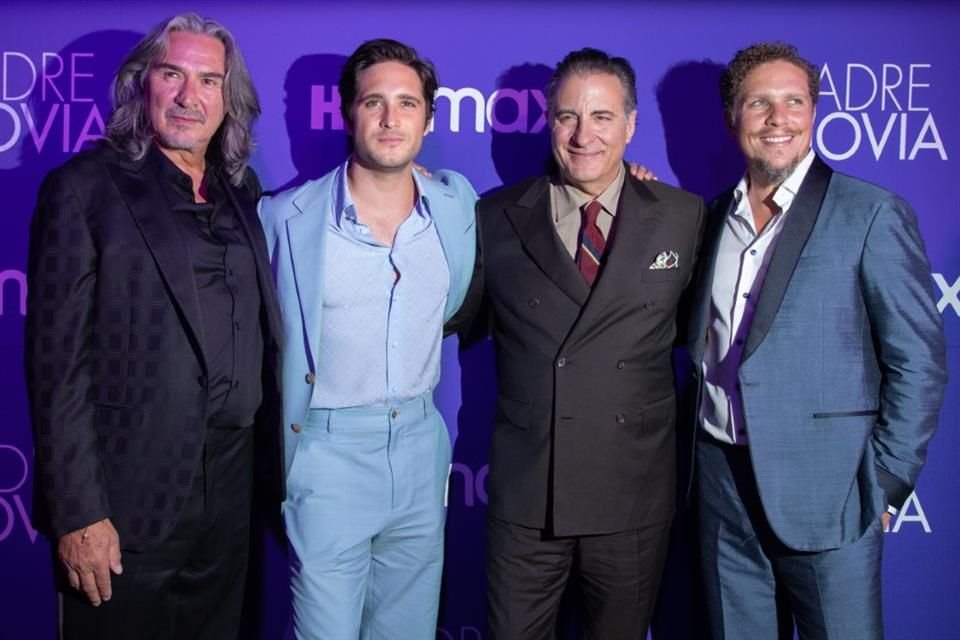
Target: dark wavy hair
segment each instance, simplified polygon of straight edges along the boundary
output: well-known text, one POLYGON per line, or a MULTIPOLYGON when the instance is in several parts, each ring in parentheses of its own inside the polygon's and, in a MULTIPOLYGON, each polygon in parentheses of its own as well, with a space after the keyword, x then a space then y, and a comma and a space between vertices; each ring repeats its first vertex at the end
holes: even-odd
POLYGON ((358 75, 364 70, 378 63, 390 61, 398 62, 411 68, 417 73, 421 81, 426 109, 426 119, 428 123, 433 116, 435 96, 439 86, 436 69, 430 61, 420 57, 414 48, 392 39, 374 39, 362 43, 345 62, 339 80, 338 87, 341 100, 340 109, 344 121, 352 125, 350 111, 357 94, 358 75))
POLYGON ((726 120, 728 124, 732 123, 738 95, 742 84, 747 75, 757 67, 768 62, 783 61, 793 64, 805 72, 808 79, 808 89, 814 107, 818 100, 820 85, 820 77, 818 67, 800 56, 795 46, 781 42, 759 42, 737 51, 718 81, 726 120))
POLYGON ((624 57, 612 57, 603 51, 592 48, 584 48, 569 53, 559 62, 547 86, 547 95, 548 111, 553 115, 556 105, 556 94, 559 86, 565 78, 571 75, 607 74, 612 75, 619 79, 625 94, 624 107, 626 115, 637 109, 636 75, 630 63, 624 57))
POLYGON ((226 73, 223 88, 225 117, 208 150, 211 160, 220 164, 232 184, 238 186, 242 183, 247 165, 255 145, 252 134, 252 124, 261 112, 259 101, 247 68, 232 34, 220 23, 193 13, 182 13, 159 24, 136 45, 123 61, 113 81, 113 110, 106 126, 106 139, 115 149, 135 160, 142 158, 149 148, 154 135, 144 100, 144 91, 147 75, 152 65, 165 54, 169 43, 169 33, 183 32, 213 37, 224 44, 226 73))

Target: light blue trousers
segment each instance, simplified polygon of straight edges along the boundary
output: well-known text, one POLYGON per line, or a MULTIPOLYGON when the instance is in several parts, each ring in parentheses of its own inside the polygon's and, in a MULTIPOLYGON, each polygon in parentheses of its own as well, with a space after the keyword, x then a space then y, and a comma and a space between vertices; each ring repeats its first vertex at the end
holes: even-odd
POLYGON ((381 639, 434 640, 443 560, 444 494, 450 459, 450 446, 448 432, 429 394, 394 407, 311 410, 289 472, 283 513, 290 547, 294 630, 297 638, 331 640, 381 639))

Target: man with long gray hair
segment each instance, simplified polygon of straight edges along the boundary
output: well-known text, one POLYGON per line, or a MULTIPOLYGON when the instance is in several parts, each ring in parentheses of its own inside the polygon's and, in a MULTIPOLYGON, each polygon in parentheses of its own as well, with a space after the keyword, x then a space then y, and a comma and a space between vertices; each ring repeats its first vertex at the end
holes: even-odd
POLYGON ((61 571, 61 625, 63 638, 235 638, 238 632, 248 557, 254 430, 275 434, 279 415, 278 388, 279 314, 271 282, 264 237, 255 212, 260 186, 247 164, 252 148, 251 125, 261 108, 233 36, 218 22, 184 13, 159 24, 127 55, 114 81, 114 106, 104 142, 51 172, 41 186, 31 231, 25 361, 36 450, 36 514, 38 525, 55 543, 61 571))

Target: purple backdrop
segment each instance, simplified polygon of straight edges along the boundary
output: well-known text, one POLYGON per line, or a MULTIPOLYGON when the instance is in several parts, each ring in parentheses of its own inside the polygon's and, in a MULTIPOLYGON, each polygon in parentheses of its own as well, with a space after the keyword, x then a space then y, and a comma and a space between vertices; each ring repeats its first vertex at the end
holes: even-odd
MULTIPOLYGON (((744 2, 715 7, 707 3, 583 2, 447 2, 254 3, 228 2, 169 3, 35 2, 28 6, 4 2, 0 32, 0 184, 4 205, 0 243, 0 382, 5 390, 0 429, 0 565, 7 576, 0 606, 0 638, 55 638, 55 610, 48 543, 30 527, 31 443, 21 369, 27 228, 37 188, 45 172, 102 132, 109 81, 121 57, 152 24, 177 11, 195 10, 224 22, 238 38, 259 91, 265 113, 256 127, 260 145, 253 163, 267 189, 291 186, 321 175, 344 158, 347 140, 337 113, 336 78, 344 58, 363 40, 384 35, 409 42, 437 64, 442 85, 434 127, 418 160, 427 167, 461 170, 481 193, 542 171, 549 152, 542 89, 553 65, 570 49, 594 45, 632 60, 639 76, 638 130, 627 156, 649 165, 661 179, 710 197, 737 179, 743 167, 723 127, 715 80, 736 49, 759 39, 784 39, 824 68, 815 144, 834 168, 874 181, 906 197, 916 207, 932 264, 932 281, 947 332, 952 379, 929 461, 916 493, 886 535, 884 578, 887 638, 957 638, 960 616, 957 606, 960 512, 949 504, 960 489, 958 415, 960 388, 960 228, 953 220, 956 145, 960 142, 960 68, 955 64, 960 5, 944 3, 811 3, 803 8, 744 2)), ((455 439, 440 639, 475 640, 483 637, 482 525, 486 500, 486 456, 495 390, 488 344, 458 355, 454 341, 448 341, 437 399, 455 439)), ((268 537, 253 586, 264 593, 248 631, 252 638, 283 638, 288 623, 282 546, 268 537)), ((668 568, 657 638, 695 637, 700 614, 689 595, 682 553, 668 568)))

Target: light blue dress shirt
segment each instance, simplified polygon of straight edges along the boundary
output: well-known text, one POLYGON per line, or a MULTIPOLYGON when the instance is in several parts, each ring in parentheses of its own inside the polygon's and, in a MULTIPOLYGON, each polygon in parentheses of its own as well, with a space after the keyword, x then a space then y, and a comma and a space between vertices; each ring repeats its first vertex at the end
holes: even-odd
POLYGON ((418 196, 411 214, 399 227, 392 247, 383 245, 374 240, 368 227, 360 222, 343 171, 338 177, 336 196, 327 225, 327 244, 323 267, 324 291, 321 338, 316 360, 316 379, 310 408, 337 409, 364 406, 387 406, 414 398, 434 388, 439 380, 443 314, 449 288, 450 274, 430 211, 430 203, 416 177, 418 196))

